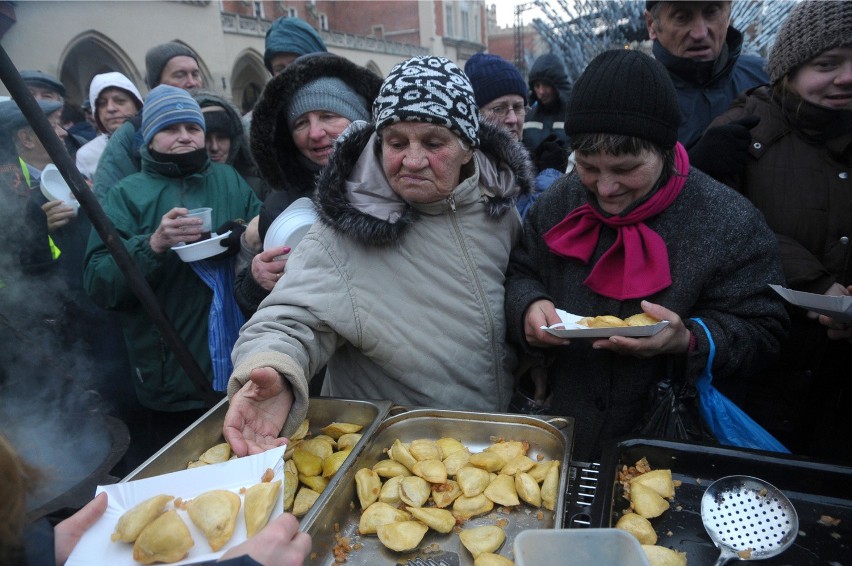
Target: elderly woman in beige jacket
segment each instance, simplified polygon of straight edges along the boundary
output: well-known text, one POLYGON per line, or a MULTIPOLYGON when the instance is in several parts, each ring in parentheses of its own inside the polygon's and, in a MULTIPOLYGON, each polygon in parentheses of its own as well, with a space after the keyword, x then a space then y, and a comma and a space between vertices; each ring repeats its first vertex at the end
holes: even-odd
POLYGON ((245 327, 233 352, 234 370, 229 386, 230 405, 223 432, 237 454, 255 453, 284 442, 279 436, 292 433, 307 413, 307 379, 327 364, 323 395, 367 399, 383 398, 410 405, 483 411, 505 411, 512 389, 514 355, 505 342, 504 281, 510 250, 520 235, 520 220, 514 208, 514 198, 532 188, 532 167, 521 144, 502 131, 479 124, 477 107, 468 78, 455 64, 439 56, 415 57, 397 65, 385 80, 373 107, 374 124, 355 123, 343 137, 319 180, 315 200, 320 218, 289 259, 285 274, 245 327))

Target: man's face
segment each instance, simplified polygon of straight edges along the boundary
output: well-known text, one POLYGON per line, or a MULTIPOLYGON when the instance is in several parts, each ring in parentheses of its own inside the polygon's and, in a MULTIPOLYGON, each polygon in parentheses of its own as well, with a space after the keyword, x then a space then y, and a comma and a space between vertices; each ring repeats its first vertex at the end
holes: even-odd
POLYGON ((541 81, 534 81, 533 88, 537 99, 541 105, 546 106, 552 104, 558 96, 555 88, 547 82, 541 81))
POLYGON ((526 109, 523 96, 513 94, 509 94, 493 100, 481 108, 481 115, 485 121, 494 125, 505 128, 514 138, 520 140, 523 134, 523 128, 526 109))
POLYGON ((190 90, 202 87, 202 80, 199 68, 197 62, 192 57, 186 56, 177 56, 172 58, 167 62, 162 71, 160 77, 160 84, 164 84, 169 85, 186 90, 190 90))
POLYGON ((646 23, 650 38, 657 41, 668 51, 677 57, 688 58, 698 61, 712 61, 718 58, 725 41, 730 19, 731 5, 730 1, 697 2, 687 1, 668 1, 659 3, 659 11, 656 20, 650 11, 645 12, 646 23))
POLYGON ((52 100, 61 102, 62 100, 60 93, 53 89, 40 85, 29 83, 27 87, 32 96, 37 100, 52 100))
POLYGON ((273 55, 270 60, 270 64, 272 68, 272 72, 273 76, 277 76, 299 56, 297 53, 287 52, 280 52, 273 55))

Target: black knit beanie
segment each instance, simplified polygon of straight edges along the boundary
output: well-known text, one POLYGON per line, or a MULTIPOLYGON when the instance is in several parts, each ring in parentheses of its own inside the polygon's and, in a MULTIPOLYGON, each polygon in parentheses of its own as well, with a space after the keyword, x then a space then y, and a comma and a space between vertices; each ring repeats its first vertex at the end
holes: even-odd
POLYGON ((827 50, 852 43, 852 2, 845 0, 800 1, 789 13, 777 35, 768 59, 767 67, 771 83, 774 84, 794 69, 827 50))
POLYGON ((150 48, 146 55, 146 82, 150 90, 160 84, 160 77, 163 69, 170 59, 179 56, 185 56, 190 57, 198 62, 197 54, 189 48, 181 43, 174 42, 170 42, 150 48))
POLYGON ((565 120, 565 131, 570 136, 577 134, 615 134, 641 138, 652 142, 664 149, 673 148, 677 140, 678 129, 681 119, 676 92, 665 68, 654 59, 638 51, 622 49, 607 51, 594 58, 574 85, 565 120))

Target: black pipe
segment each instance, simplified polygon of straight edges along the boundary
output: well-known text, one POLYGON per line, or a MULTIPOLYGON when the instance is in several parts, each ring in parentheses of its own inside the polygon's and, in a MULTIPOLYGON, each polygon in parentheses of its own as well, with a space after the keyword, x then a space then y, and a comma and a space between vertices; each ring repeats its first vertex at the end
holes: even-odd
POLYGON ((62 141, 58 138, 37 102, 30 93, 4 48, 0 44, 0 78, 19 107, 42 144, 88 217, 125 277, 130 288, 140 301, 179 363, 201 394, 206 404, 211 407, 220 401, 221 395, 213 390, 211 385, 171 322, 165 315, 152 290, 125 247, 119 234, 72 161, 62 141))

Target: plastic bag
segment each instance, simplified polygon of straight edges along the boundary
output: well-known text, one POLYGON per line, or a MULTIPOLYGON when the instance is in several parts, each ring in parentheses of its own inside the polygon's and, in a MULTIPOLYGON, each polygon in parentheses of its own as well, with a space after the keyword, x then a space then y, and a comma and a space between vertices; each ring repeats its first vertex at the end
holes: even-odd
POLYGON ((693 318, 705 331, 709 341, 710 351, 705 369, 695 384, 699 395, 699 409, 704 422, 720 444, 747 448, 786 453, 791 452, 767 431, 712 385, 712 364, 715 354, 715 345, 708 327, 701 319, 693 318))
POLYGON ((666 378, 656 383, 651 393, 647 412, 642 420, 642 425, 637 429, 637 433, 643 436, 668 439, 713 442, 714 438, 704 423, 699 410, 697 392, 694 387, 670 378, 666 378))

